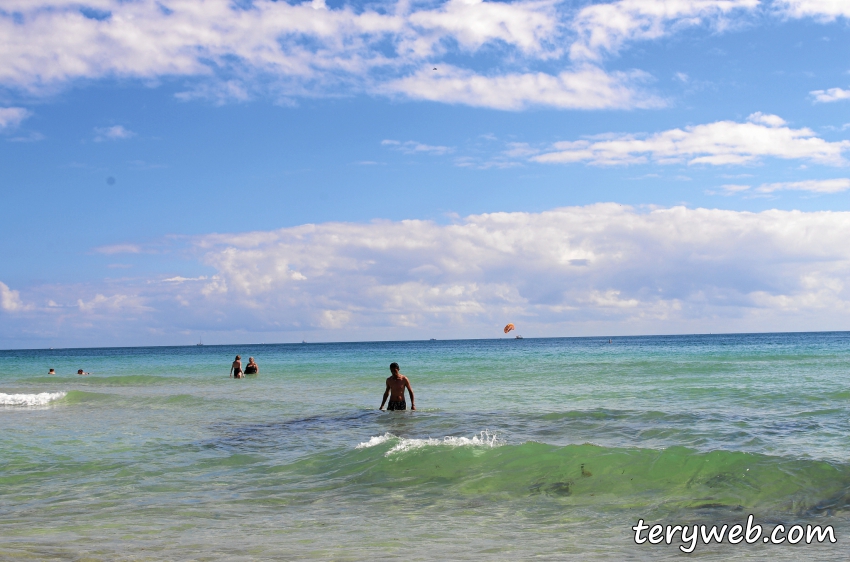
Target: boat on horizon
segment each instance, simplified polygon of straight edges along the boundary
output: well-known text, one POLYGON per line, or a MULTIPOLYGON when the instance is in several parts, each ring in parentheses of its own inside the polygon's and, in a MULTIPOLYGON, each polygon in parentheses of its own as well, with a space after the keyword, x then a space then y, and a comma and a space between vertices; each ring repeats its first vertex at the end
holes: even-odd
POLYGON ((515 339, 524 339, 523 336, 519 335, 517 335, 516 334, 515 339))
POLYGON ((199 343, 195 344, 197 346, 204 346, 203 341, 202 343, 202 338, 199 338, 199 343))

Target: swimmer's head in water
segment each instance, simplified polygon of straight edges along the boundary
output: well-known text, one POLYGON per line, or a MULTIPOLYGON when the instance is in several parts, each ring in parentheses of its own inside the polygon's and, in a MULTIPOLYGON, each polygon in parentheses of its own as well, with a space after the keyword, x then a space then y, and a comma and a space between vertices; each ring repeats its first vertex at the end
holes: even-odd
POLYGON ((55 369, 51 368, 49 370, 49 374, 55 374, 55 369))
POLYGON ((394 362, 390 364, 390 369, 393 374, 397 373, 400 369, 398 363, 394 362))
POLYGON ((83 369, 79 369, 77 373, 79 376, 79 374, 83 374, 84 373, 83 369))

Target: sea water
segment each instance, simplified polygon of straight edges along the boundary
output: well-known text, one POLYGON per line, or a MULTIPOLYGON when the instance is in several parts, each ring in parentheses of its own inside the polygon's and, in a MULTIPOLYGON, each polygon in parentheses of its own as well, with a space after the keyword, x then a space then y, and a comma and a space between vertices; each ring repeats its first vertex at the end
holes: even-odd
POLYGON ((28 560, 147 560, 436 559, 667 560, 689 556, 705 559, 835 560, 850 554, 850 333, 594 338, 533 339, 0 351, 0 558, 28 560), (744 524, 749 513, 762 525, 832 525, 838 542, 806 545, 701 544, 688 556, 673 544, 635 544, 633 527, 641 518, 650 524, 744 524), (389 364, 395 360, 413 384, 417 411, 378 412, 389 364), (227 377, 234 355, 255 356, 261 373, 241 380, 227 377))

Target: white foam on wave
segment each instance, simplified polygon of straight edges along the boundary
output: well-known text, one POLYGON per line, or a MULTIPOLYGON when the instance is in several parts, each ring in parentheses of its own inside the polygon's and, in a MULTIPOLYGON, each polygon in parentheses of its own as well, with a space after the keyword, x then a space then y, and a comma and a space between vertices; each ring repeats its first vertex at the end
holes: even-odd
POLYGON ((44 406, 55 400, 65 397, 67 392, 55 392, 51 393, 45 392, 36 394, 10 394, 0 393, 0 406, 44 406))
POLYGON ((387 440, 395 438, 395 436, 389 433, 387 433, 381 436, 376 436, 370 437, 369 441, 358 444, 354 449, 359 449, 370 448, 381 444, 387 441, 387 440))
POLYGON ((373 436, 367 442, 363 442, 357 445, 356 449, 370 448, 384 443, 390 440, 398 441, 391 449, 386 452, 385 457, 429 446, 458 447, 496 447, 504 444, 497 434, 485 431, 471 437, 463 437, 447 436, 440 439, 435 438, 415 439, 400 438, 389 433, 379 436, 373 436))

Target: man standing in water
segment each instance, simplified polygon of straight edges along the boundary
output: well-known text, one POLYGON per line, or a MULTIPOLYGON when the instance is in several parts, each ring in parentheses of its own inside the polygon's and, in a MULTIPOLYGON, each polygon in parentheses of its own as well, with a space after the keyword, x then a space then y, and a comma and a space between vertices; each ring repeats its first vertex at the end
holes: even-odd
POLYGON ((391 376, 386 379, 386 389, 379 409, 383 410, 388 397, 390 398, 387 408, 388 411, 399 410, 406 410, 406 405, 404 393, 406 387, 411 399, 411 410, 415 410, 415 398, 408 378, 400 373, 398 364, 394 362, 390 365, 391 376))

